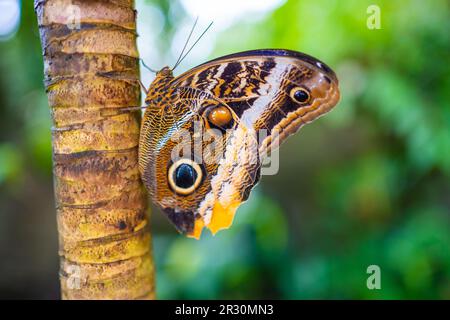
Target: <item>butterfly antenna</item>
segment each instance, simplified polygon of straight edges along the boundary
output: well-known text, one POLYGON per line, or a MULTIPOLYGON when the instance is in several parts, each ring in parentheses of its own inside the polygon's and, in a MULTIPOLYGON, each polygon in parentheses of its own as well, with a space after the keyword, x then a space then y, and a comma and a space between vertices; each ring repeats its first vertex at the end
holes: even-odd
POLYGON ((210 28, 212 26, 213 22, 211 22, 208 26, 203 32, 197 39, 191 47, 179 60, 174 67, 173 70, 180 64, 191 51, 200 40, 210 28))
POLYGON ((148 90, 147 89, 140 79, 137 80, 141 88, 145 93, 146 95, 148 94, 148 90))
POLYGON ((156 75, 157 71, 149 67, 145 64, 144 60, 140 58, 141 59, 139 59, 144 67, 153 73, 155 73, 156 75))
POLYGON ((188 37, 180 54, 175 64, 173 69, 175 69, 178 64, 179 64, 180 60, 181 59, 188 44, 193 33, 198 22, 199 17, 197 17, 191 29, 188 37))

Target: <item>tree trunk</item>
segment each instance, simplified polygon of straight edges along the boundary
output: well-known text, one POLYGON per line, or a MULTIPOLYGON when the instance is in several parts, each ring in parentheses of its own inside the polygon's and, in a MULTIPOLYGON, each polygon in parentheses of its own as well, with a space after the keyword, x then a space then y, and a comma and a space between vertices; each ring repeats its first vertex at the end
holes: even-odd
POLYGON ((154 298, 154 271, 151 250, 151 239, 148 227, 146 195, 139 177, 138 166, 139 114, 129 112, 116 112, 120 108, 140 106, 139 63, 136 42, 136 17, 133 0, 35 0, 35 9, 38 17, 45 67, 45 81, 53 122, 52 137, 54 170, 54 183, 60 244, 60 279, 63 299, 137 299, 154 298))

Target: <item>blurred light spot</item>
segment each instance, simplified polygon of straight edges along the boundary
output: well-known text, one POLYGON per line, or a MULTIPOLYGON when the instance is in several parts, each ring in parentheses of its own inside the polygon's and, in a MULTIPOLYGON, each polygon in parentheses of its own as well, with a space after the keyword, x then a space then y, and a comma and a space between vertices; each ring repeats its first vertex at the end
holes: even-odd
POLYGON ((181 3, 185 10, 191 17, 190 19, 184 19, 180 21, 175 35, 171 47, 172 58, 176 60, 183 47, 194 22, 195 16, 200 18, 196 31, 191 40, 190 46, 212 20, 214 22, 213 26, 205 35, 188 56, 188 62, 180 66, 179 71, 184 71, 190 67, 197 65, 204 62, 206 58, 210 55, 214 48, 217 35, 223 30, 243 19, 247 21, 262 19, 268 13, 285 2, 285 0, 268 0, 264 1, 256 0, 235 0, 221 1, 199 0, 182 0, 181 3))
POLYGON ((0 0, 0 40, 4 41, 12 36, 17 29, 20 19, 20 5, 19 0, 0 0))
POLYGON ((221 1, 199 0, 182 0, 182 4, 191 16, 199 16, 204 19, 213 20, 217 29, 224 29, 240 18, 254 18, 256 13, 263 13, 268 12, 279 6, 285 2, 285 0, 268 0, 264 1, 258 0, 235 0, 221 1))

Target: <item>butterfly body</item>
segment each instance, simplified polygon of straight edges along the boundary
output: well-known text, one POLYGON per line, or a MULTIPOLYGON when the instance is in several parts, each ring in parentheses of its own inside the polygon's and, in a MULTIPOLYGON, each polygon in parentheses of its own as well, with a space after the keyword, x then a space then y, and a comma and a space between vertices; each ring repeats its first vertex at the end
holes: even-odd
POLYGON ((167 67, 158 72, 148 91, 146 102, 147 106, 142 123, 139 153, 139 165, 143 180, 154 202, 161 207, 178 230, 192 237, 199 238, 203 228, 207 227, 214 233, 231 225, 237 207, 247 199, 251 190, 259 179, 262 156, 279 144, 303 125, 315 119, 335 106, 339 99, 338 81, 333 71, 323 63, 307 55, 287 50, 256 50, 230 55, 207 62, 177 77, 167 67))

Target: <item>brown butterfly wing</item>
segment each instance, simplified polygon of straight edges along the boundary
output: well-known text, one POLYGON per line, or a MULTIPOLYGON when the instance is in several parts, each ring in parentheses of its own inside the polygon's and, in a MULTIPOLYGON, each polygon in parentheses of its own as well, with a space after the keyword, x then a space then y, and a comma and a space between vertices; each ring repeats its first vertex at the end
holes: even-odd
MULTIPOLYGON (((281 141, 294 132, 303 124, 311 121, 332 108, 337 102, 339 95, 337 80, 333 72, 321 62, 303 54, 282 50, 261 50, 241 53, 217 59, 199 66, 172 80, 168 85, 164 110, 150 107, 144 117, 141 140, 143 159, 141 165, 144 181, 154 201, 161 207, 178 229, 190 236, 199 237, 204 226, 214 233, 231 225, 237 207, 247 199, 250 191, 259 179, 260 155, 276 141, 281 141), (230 109, 234 119, 232 128, 223 133, 218 140, 219 151, 213 155, 195 150, 195 136, 206 134, 208 123, 204 109, 221 106, 230 109), (169 168, 174 164, 173 150, 181 146, 194 151, 188 154, 179 154, 180 158, 189 158, 202 168, 202 180, 191 194, 179 194, 170 187, 173 177, 169 168), (300 102, 295 99, 295 93, 300 89, 308 92, 308 102, 300 102), (182 132, 191 138, 181 142, 176 137, 182 132), (206 124, 202 129, 194 128, 197 122, 206 124), (261 131, 265 131, 262 139, 260 136, 261 131)), ((202 149, 208 144, 201 141, 202 149)))

